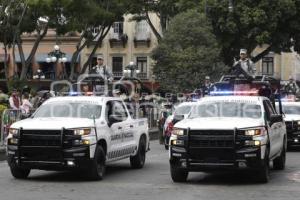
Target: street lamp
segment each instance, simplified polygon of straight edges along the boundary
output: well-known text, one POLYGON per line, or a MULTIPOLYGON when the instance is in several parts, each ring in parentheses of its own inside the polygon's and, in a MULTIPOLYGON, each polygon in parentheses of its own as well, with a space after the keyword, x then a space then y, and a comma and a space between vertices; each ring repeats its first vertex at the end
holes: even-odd
POLYGON ((45 79, 45 76, 39 68, 37 71, 37 74, 33 76, 33 79, 37 79, 42 80, 40 79, 45 79))
POLYGON ((139 75, 140 71, 137 66, 133 61, 131 61, 128 66, 125 67, 124 74, 130 74, 131 79, 132 78, 134 74, 134 70, 135 71, 137 75, 138 73, 139 75))
MULTIPOLYGON (((60 63, 66 63, 67 61, 66 53, 62 52, 60 49, 59 45, 55 44, 57 45, 54 45, 54 50, 48 53, 48 57, 46 58, 46 62, 48 63, 52 63, 51 62, 55 64, 60 63)), ((65 74, 65 71, 64 72, 65 74)))

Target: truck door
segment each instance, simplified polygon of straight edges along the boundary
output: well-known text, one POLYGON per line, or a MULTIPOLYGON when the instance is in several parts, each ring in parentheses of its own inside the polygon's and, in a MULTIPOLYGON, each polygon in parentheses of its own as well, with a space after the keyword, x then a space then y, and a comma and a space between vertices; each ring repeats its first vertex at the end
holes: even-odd
POLYGON ((273 157, 280 149, 280 133, 281 125, 279 122, 271 123, 271 116, 277 114, 273 108, 269 100, 264 100, 263 105, 264 103, 265 115, 266 124, 268 128, 268 129, 270 144, 270 156, 273 157))
POLYGON ((123 124, 124 123, 121 117, 117 111, 115 106, 115 102, 113 101, 108 101, 106 105, 105 116, 107 122, 110 135, 109 137, 110 139, 110 146, 108 154, 108 158, 111 159, 115 159, 119 157, 120 157, 122 149, 122 144, 123 124))

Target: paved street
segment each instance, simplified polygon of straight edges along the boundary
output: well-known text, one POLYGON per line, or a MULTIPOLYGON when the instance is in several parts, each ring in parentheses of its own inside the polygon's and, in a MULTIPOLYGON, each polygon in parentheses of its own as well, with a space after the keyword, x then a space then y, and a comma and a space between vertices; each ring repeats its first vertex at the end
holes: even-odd
POLYGON ((103 181, 95 182, 87 181, 75 174, 70 173, 35 171, 32 172, 27 180, 15 180, 10 174, 9 169, 4 161, 0 163, 0 190, 1 200, 12 199, 32 200, 65 199, 106 199, 127 199, 132 200, 151 199, 181 199, 201 199, 205 200, 226 199, 234 200, 247 199, 270 199, 274 200, 278 199, 293 200, 298 199, 300 195, 300 152, 288 152, 287 169, 284 171, 272 171, 270 183, 266 184, 258 184, 248 175, 237 173, 225 173, 215 175, 200 173, 193 173, 189 175, 188 183, 178 184, 172 182, 169 172, 169 167, 167 159, 167 153, 162 146, 158 145, 158 141, 152 141, 151 150, 148 155, 147 162, 144 169, 138 170, 130 169, 128 161, 123 161, 109 166, 107 174, 103 181))

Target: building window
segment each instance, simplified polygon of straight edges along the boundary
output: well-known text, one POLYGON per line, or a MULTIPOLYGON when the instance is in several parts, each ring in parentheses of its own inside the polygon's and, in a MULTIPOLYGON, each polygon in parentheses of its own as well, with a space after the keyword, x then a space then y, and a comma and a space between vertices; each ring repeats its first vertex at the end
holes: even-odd
POLYGON ((272 57, 264 57, 262 60, 262 74, 265 75, 273 75, 274 73, 274 58, 272 57))
POLYGON ((149 26, 146 20, 142 20, 136 23, 136 34, 135 36, 137 40, 146 40, 150 38, 150 35, 149 26))
POLYGON ((117 76, 122 76, 123 72, 123 57, 119 57, 121 56, 117 57, 112 57, 112 71, 114 75, 114 76, 119 77, 117 76))
POLYGON ((123 26, 124 22, 115 22, 113 25, 113 30, 114 34, 122 35, 123 33, 123 26))
POLYGON ((147 57, 137 57, 137 61, 136 61, 138 69, 140 70, 140 72, 138 76, 140 77, 138 78, 146 79, 147 77, 147 57))

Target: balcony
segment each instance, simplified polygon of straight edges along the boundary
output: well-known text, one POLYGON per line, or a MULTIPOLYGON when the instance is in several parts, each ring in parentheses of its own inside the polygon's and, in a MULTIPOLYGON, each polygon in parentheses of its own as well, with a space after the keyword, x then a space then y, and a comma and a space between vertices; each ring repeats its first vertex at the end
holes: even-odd
POLYGON ((138 74, 137 73, 137 78, 142 79, 140 80, 144 80, 148 79, 148 74, 143 72, 138 74))
POLYGON ((134 35, 134 46, 136 49, 138 45, 147 45, 145 46, 150 47, 151 39, 151 32, 149 31, 145 32, 136 32, 134 35))
POLYGON ((120 46, 120 45, 124 47, 122 48, 125 48, 128 41, 128 37, 127 34, 121 33, 111 33, 109 37, 109 39, 110 47, 112 48, 116 46, 120 46))
POLYGON ((114 79, 115 78, 121 78, 123 76, 123 72, 121 71, 119 72, 113 72, 114 79))

